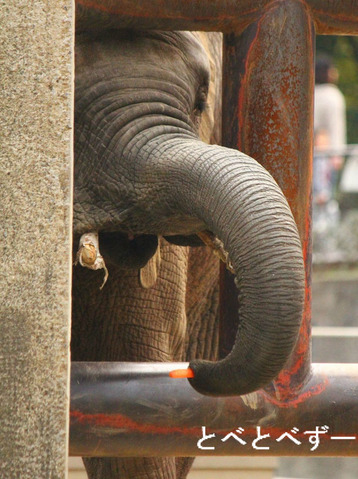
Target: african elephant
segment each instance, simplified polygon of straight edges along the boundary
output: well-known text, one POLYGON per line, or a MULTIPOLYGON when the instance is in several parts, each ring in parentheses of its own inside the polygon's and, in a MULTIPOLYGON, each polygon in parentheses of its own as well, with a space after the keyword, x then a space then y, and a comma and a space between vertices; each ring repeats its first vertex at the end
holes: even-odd
MULTIPOLYGON (((208 96, 210 65, 207 52, 219 51, 213 43, 205 52, 200 35, 186 32, 162 32, 104 31, 78 34, 76 58, 74 232, 75 250, 81 235, 91 231, 99 232, 99 246, 109 272, 109 280, 100 290, 104 272, 75 267, 73 275, 73 312, 72 359, 94 361, 189 361, 195 376, 189 382, 202 394, 219 395, 244 394, 264 386, 276 376, 285 364, 296 342, 302 314, 304 284, 301 247, 295 223, 285 198, 270 174, 253 159, 237 151, 205 143, 199 139, 198 132, 208 96), (240 306, 240 320, 235 346, 227 358, 216 362, 218 347, 218 260, 210 248, 202 246, 196 234, 208 230, 222 241, 236 274, 240 306), (148 285, 143 275, 151 263, 152 275, 148 285)), ((95 458, 84 460, 89 477, 103 479, 146 477, 174 479, 186 477, 192 460, 185 458, 95 458)), ((213 42, 221 41, 216 34, 207 37, 213 42)))

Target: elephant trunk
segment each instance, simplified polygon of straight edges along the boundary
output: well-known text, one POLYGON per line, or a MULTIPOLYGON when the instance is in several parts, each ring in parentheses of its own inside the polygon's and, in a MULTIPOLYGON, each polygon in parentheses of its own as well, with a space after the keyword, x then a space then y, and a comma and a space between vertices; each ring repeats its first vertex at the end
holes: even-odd
POLYGON ((217 362, 198 360, 191 361, 190 366, 196 376, 190 380, 193 387, 202 393, 216 396, 245 394, 263 387, 277 376, 291 354, 297 339, 302 316, 304 293, 304 272, 300 240, 294 220, 286 199, 277 184, 267 171, 253 159, 237 151, 215 145, 211 146, 190 138, 175 138, 165 139, 161 138, 147 144, 150 149, 147 166, 160 183, 164 194, 161 198, 176 217, 195 218, 222 241, 236 273, 236 284, 239 290, 240 320, 234 347, 227 357, 217 362))

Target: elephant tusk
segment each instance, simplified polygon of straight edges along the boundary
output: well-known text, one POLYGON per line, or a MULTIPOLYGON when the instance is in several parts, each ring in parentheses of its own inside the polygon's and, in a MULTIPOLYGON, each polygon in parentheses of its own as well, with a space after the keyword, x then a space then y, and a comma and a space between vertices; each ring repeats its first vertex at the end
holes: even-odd
POLYGON ((144 289, 148 289, 154 286, 157 280, 160 268, 161 260, 160 243, 160 239, 159 237, 158 246, 156 252, 153 257, 149 259, 149 260, 145 266, 139 270, 139 283, 144 289))
POLYGON ((211 232, 206 230, 201 232, 197 233, 197 235, 203 242, 203 243, 211 248, 216 256, 225 264, 227 269, 232 273, 235 274, 235 272, 227 252, 225 250, 222 242, 211 232))
POLYGON ((81 236, 79 243, 79 248, 76 257, 75 264, 76 266, 79 262, 82 267, 85 267, 94 270, 104 269, 105 274, 100 290, 102 289, 107 281, 109 274, 103 258, 99 250, 99 241, 97 232, 89 232, 81 236))

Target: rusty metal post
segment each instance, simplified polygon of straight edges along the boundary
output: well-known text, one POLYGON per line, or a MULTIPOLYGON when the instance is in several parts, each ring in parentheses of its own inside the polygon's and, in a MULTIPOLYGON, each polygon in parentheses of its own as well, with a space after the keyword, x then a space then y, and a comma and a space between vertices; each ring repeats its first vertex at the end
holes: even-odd
MULTIPOLYGON (((275 388, 282 394, 296 395, 304 382, 310 368, 311 231, 311 197, 313 93, 314 29, 309 12, 304 4, 293 0, 275 1, 263 9, 260 18, 248 27, 240 37, 233 34, 225 35, 224 54, 223 119, 223 142, 225 146, 237 148, 259 161, 275 178, 289 202, 297 224, 302 242, 306 273, 306 303, 299 341, 291 362, 278 378, 275 388)), ((233 289, 232 280, 229 273, 224 273, 221 286, 223 294, 221 310, 224 323, 223 330, 232 331, 233 325, 225 326, 237 313, 236 295, 224 293, 233 289)), ((223 338, 222 350, 225 354, 230 346, 223 338)), ((230 340, 232 334, 225 336, 230 340)))
MULTIPOLYGON (((274 4, 277 0, 212 0, 202 0, 198 1, 186 0, 147 0, 143 1, 121 0, 76 0, 76 29, 98 29, 104 26, 112 28, 130 28, 172 30, 220 31, 226 33, 234 32, 239 35, 247 26, 260 19, 263 10, 274 4)), ((297 3, 307 5, 314 20, 319 34, 340 34, 353 35, 357 33, 358 15, 358 0, 349 0, 338 2, 334 0, 297 0, 297 3)), ((290 16, 290 7, 287 11, 290 16)))

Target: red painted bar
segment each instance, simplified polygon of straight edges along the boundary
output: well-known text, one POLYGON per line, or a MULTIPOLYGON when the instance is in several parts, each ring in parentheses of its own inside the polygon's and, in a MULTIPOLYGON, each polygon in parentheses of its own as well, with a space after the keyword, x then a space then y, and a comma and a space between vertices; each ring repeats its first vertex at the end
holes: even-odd
MULTIPOLYGON (((131 28, 173 30, 192 30, 232 32, 239 34, 250 24, 258 20, 263 10, 279 3, 281 7, 290 9, 289 0, 225 0, 145 0, 141 1, 123 0, 76 0, 76 26, 78 30, 89 28, 101 28, 105 25, 114 28, 131 28)), ((307 5, 315 22, 318 34, 343 34, 350 35, 358 33, 358 0, 342 0, 338 2, 334 0, 297 0, 296 4, 307 5)))
POLYGON ((274 397, 261 390, 242 397, 215 398, 201 395, 194 390, 186 379, 171 379, 168 373, 173 369, 187 368, 188 363, 73 363, 71 375, 70 455, 120 457, 137 456, 260 455, 280 456, 284 455, 301 456, 358 456, 358 364, 314 364, 312 373, 298 398, 274 397), (198 448, 198 442, 204 437, 202 427, 206 427, 204 435, 215 435, 199 443, 204 449, 198 448), (247 444, 239 443, 232 433, 247 444), (313 442, 316 434, 320 441, 313 442), (294 440, 290 439, 286 434, 291 434, 294 440), (255 442, 260 435, 265 437, 255 442))
MULTIPOLYGON (((279 377, 275 386, 283 394, 296 395, 310 370, 310 354, 311 242, 310 200, 312 167, 313 93, 314 29, 309 13, 304 4, 291 0, 283 2, 274 2, 269 9, 240 36, 225 34, 223 102, 223 145, 235 147, 256 159, 268 169, 281 187, 291 206, 301 237, 306 271, 306 303, 299 341, 291 362, 279 377)), ((234 328, 230 323, 236 315, 237 307, 235 295, 225 293, 232 290, 232 276, 225 272, 221 282, 222 297, 221 308, 223 323, 222 330, 230 331, 234 328)), ((221 346, 223 354, 231 349, 224 337, 221 346)))

